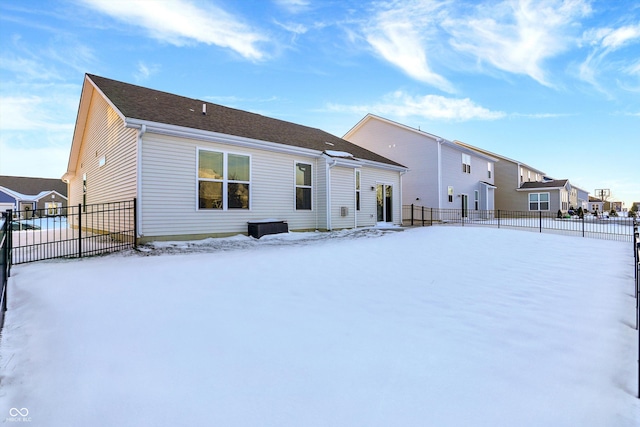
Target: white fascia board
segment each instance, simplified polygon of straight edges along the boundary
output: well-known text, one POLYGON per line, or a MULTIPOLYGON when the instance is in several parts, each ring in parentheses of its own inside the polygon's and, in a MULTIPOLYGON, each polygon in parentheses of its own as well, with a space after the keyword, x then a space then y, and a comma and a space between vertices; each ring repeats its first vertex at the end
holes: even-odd
POLYGON ((124 126, 138 129, 145 125, 147 133, 152 133, 198 140, 203 141, 215 142, 228 144, 236 146, 251 148, 297 155, 302 155, 312 157, 319 157, 323 154, 321 151, 271 142, 232 135, 167 124, 136 119, 127 118, 124 126))

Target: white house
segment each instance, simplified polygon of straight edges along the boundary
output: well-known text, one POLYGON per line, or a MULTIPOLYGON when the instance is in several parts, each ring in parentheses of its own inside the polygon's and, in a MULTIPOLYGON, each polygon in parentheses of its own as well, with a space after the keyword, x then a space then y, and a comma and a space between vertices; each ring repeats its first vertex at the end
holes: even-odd
POLYGON ((247 233, 247 222, 274 219, 286 221, 290 230, 328 230, 375 225, 379 222, 401 224, 401 176, 408 170, 403 165, 324 131, 206 102, 87 74, 84 81, 67 170, 63 178, 69 185, 69 201, 70 205, 110 202, 137 198, 138 241, 187 239, 247 233))
POLYGON ((410 170, 403 179, 403 205, 412 204, 443 209, 461 209, 465 217, 469 211, 494 209, 494 165, 497 160, 492 157, 458 145, 453 142, 429 133, 368 113, 362 120, 346 133, 343 138, 407 166, 410 170))

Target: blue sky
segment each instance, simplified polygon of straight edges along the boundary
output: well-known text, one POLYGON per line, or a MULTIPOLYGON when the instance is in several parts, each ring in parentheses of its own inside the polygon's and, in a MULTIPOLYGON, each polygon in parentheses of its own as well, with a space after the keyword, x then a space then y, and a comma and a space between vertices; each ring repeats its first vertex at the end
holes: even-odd
POLYGON ((526 163, 558 179, 565 178, 593 194, 595 188, 610 188, 613 200, 640 201, 640 2, 628 0, 609 1, 567 0, 448 1, 274 0, 60 0, 34 1, 4 0, 0 3, 0 174, 60 178, 66 169, 84 72, 238 108, 318 128, 342 136, 369 112, 454 140, 459 140, 526 163))

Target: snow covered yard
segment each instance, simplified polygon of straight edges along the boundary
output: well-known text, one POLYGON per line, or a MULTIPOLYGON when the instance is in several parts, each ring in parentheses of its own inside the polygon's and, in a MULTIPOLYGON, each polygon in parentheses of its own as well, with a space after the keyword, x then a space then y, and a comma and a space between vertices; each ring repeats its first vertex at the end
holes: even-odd
POLYGON ((180 254, 200 245, 182 243, 157 245, 148 257, 133 253, 78 260, 44 262, 13 267, 9 291, 9 309, 0 345, 0 416, 9 426, 22 421, 34 426, 531 426, 637 426, 640 422, 640 400, 636 399, 637 338, 633 292, 633 257, 629 243, 471 227, 431 227, 400 232, 369 232, 268 236, 258 241, 245 237, 217 239, 204 244, 219 250, 180 254), (28 419, 10 419, 10 408, 28 409, 28 419))

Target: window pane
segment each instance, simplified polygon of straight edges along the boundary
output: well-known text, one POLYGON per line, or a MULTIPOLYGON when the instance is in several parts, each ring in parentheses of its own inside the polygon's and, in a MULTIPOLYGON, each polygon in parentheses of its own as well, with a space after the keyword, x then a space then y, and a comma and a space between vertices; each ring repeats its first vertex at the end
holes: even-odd
POLYGON ((356 190, 360 190, 360 171, 356 171, 356 190))
POLYGON ((297 163, 296 166, 296 185, 300 185, 311 186, 311 165, 307 164, 297 163))
POLYGON ((530 193, 529 196, 529 201, 532 202, 537 202, 538 200, 538 193, 530 193))
POLYGON ((199 209, 222 209, 223 205, 222 200, 222 183, 220 182, 199 181, 199 209))
POLYGON ((540 210, 549 210, 549 203, 547 202, 541 202, 540 205, 540 210))
POLYGON ((199 151, 199 166, 198 175, 200 178, 217 179, 222 179, 223 175, 223 155, 222 153, 207 151, 199 151))
POLYGON ((296 188, 296 209, 301 210, 311 210, 311 188, 296 188))
POLYGON ((249 172, 250 168, 249 164, 250 164, 248 156, 229 154, 228 157, 228 180, 243 181, 250 181, 250 174, 249 172))
POLYGON ((549 200, 549 194, 547 193, 541 193, 540 196, 540 201, 548 202, 549 200))
POLYGON ((529 208, 529 210, 534 211, 538 210, 538 204, 536 203, 530 203, 529 208))
POLYGON ((228 186, 228 208, 231 209, 231 208, 248 209, 249 207, 249 184, 229 183, 228 186))

